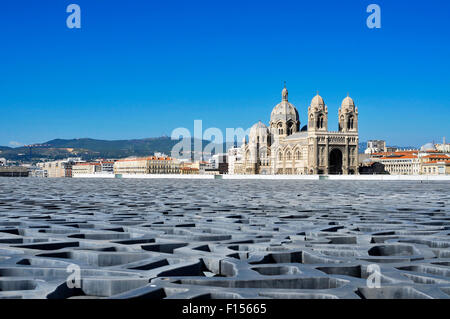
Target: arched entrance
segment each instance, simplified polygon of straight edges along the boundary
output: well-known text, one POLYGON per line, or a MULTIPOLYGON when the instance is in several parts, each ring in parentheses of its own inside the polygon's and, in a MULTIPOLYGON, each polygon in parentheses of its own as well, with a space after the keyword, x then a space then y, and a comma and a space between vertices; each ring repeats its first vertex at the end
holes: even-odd
POLYGON ((342 162, 343 156, 341 150, 337 149, 334 149, 330 152, 329 157, 329 174, 342 174, 342 162))

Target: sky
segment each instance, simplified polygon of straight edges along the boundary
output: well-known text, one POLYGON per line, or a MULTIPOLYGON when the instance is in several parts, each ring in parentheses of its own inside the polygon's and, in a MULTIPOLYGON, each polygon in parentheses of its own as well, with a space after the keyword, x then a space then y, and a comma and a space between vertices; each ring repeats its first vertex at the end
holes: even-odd
POLYGON ((203 130, 209 127, 246 129, 260 120, 268 125, 271 110, 280 101, 284 80, 289 91, 289 101, 297 107, 302 127, 306 123, 307 107, 318 90, 328 106, 329 130, 337 130, 337 113, 342 100, 349 94, 358 106, 360 140, 385 139, 388 145, 421 145, 431 141, 440 142, 445 135, 450 141, 450 1, 374 0, 313 1, 217 0, 198 1, 110 0, 8 0, 0 3, 0 145, 9 146, 44 142, 56 138, 134 139, 170 135, 175 128, 185 127, 193 132, 194 120, 203 120, 203 130), (68 29, 66 7, 73 2, 81 7, 81 29, 68 29), (381 7, 381 28, 368 29, 366 22, 368 17, 367 6, 374 3, 381 7))

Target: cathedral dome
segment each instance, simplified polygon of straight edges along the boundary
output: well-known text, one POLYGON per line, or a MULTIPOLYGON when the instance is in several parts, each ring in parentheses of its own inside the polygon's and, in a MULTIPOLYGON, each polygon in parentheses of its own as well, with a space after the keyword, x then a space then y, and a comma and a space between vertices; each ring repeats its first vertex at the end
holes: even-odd
POLYGON ((263 130, 268 131, 268 127, 263 123, 260 120, 257 124, 256 122, 252 127, 251 126, 250 133, 253 132, 262 131, 260 130, 265 131, 263 130))
POLYGON ((421 147, 420 150, 421 151, 425 152, 428 151, 435 151, 436 149, 435 145, 432 143, 427 143, 421 147))
POLYGON ((341 108, 343 109, 350 110, 354 110, 355 108, 355 104, 352 98, 348 96, 342 101, 341 108))
POLYGON ((267 126, 260 121, 259 122, 253 125, 250 130, 249 137, 249 141, 254 142, 252 143, 268 141, 267 140, 267 136, 269 135, 269 130, 267 126))
POLYGON ((282 90, 282 101, 273 108, 271 115, 271 122, 276 122, 280 120, 285 121, 292 120, 297 122, 299 118, 297 109, 292 104, 288 102, 288 91, 286 87, 282 90))
POLYGON ((295 107, 290 103, 286 101, 282 101, 282 102, 276 105, 272 111, 271 115, 271 119, 278 118, 285 119, 285 117, 297 117, 298 119, 298 113, 295 107))

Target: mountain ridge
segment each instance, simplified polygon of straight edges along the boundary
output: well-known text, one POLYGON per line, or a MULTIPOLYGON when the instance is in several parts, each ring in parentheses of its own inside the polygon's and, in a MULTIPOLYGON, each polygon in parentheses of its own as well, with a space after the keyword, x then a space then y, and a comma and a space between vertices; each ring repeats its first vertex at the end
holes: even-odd
MULTIPOLYGON (((10 160, 33 162, 44 159, 59 159, 67 157, 81 157, 86 160, 97 158, 123 158, 133 156, 140 156, 153 155, 156 151, 170 155, 174 146, 183 139, 177 139, 173 140, 169 137, 165 136, 153 137, 140 139, 118 140, 104 140, 88 138, 60 139, 54 139, 47 142, 13 148, 0 146, 0 157, 4 157, 10 160)), ((199 140, 190 138, 191 150, 194 150, 194 143, 199 140)), ((207 140, 201 140, 204 147, 212 142, 207 140)), ((225 150, 225 145, 223 144, 223 150, 225 150)), ((218 144, 219 148, 222 145, 218 144)))

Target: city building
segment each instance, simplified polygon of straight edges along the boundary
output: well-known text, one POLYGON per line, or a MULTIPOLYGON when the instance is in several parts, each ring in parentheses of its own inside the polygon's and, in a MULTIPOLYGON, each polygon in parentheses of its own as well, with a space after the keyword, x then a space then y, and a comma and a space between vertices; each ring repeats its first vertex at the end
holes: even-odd
POLYGON ((224 153, 220 153, 222 154, 216 154, 211 157, 209 161, 210 165, 210 169, 218 170, 220 174, 228 174, 228 154, 224 153))
POLYGON ((402 152, 397 152, 387 155, 380 157, 377 161, 384 165, 384 169, 392 175, 419 175, 421 170, 421 163, 420 159, 418 155, 418 151, 406 151, 402 152))
POLYGON ((45 171, 43 175, 46 177, 51 178, 72 177, 72 167, 75 163, 82 162, 82 158, 66 158, 68 159, 37 163, 38 168, 45 171))
POLYGON ((180 174, 180 162, 169 157, 163 157, 149 156, 151 157, 134 158, 130 158, 118 160, 114 163, 114 173, 117 174, 180 174))
POLYGON ((204 174, 207 169, 211 169, 211 163, 208 161, 198 161, 194 163, 197 165, 198 165, 199 170, 199 174, 204 174))
POLYGON ((46 171, 42 169, 37 166, 30 166, 29 169, 29 176, 32 177, 37 177, 42 178, 47 177, 47 171, 46 171))
POLYGON ((199 167, 198 163, 195 163, 185 162, 180 164, 180 174, 185 175, 191 175, 193 174, 198 175, 199 173, 199 167))
POLYGON ((228 149, 228 174, 234 175, 232 174, 237 174, 235 166, 235 163, 238 163, 242 161, 242 149, 239 147, 235 147, 228 149))
POLYGON ((180 173, 183 174, 205 174, 206 169, 211 169, 211 163, 206 161, 200 161, 190 162, 182 160, 181 159, 180 168, 180 173))
POLYGON ((371 154, 375 153, 386 152, 386 142, 383 140, 369 140, 367 143, 367 147, 365 151, 363 152, 366 154, 371 154))
POLYGON ((434 153, 433 151, 433 153, 425 155, 422 155, 421 158, 422 162, 425 163, 433 161, 443 161, 450 160, 450 156, 446 154, 442 153, 434 153))
POLYGON ((0 177, 28 177, 29 175, 29 170, 27 167, 19 166, 1 166, 0 169, 0 177))
POLYGON ((102 167, 101 163, 93 162, 87 162, 83 163, 76 163, 76 164, 72 166, 72 177, 78 177, 82 175, 94 174, 102 171, 102 167))
POLYGON ((429 175, 446 175, 450 174, 450 158, 447 160, 436 160, 424 162, 422 165, 422 174, 429 175))
POLYGON ((399 149, 397 147, 391 146, 387 146, 386 148, 386 152, 395 152, 399 149))
POLYGON ((437 150, 444 153, 450 153, 450 144, 445 142, 447 141, 446 140, 444 136, 443 141, 443 143, 441 144, 436 144, 435 146, 436 150, 437 150))
POLYGON ((6 166, 7 164, 7 160, 4 158, 0 158, 0 166, 6 166))
POLYGON ((101 160, 99 162, 101 166, 101 172, 105 173, 109 173, 113 174, 114 172, 114 161, 107 161, 101 160))
POLYGON ((282 101, 273 108, 268 127, 260 121, 250 128, 248 140, 244 139, 241 146, 242 160, 233 162, 233 174, 358 174, 358 110, 353 100, 348 96, 343 100, 338 113, 338 131, 334 132, 328 131, 328 109, 322 97, 318 94, 313 98, 308 108, 307 125, 301 126, 299 114, 296 108, 288 100, 288 91, 286 87, 282 90, 282 101))
POLYGON ((212 168, 208 168, 202 173, 205 175, 218 175, 222 174, 219 169, 212 168))

